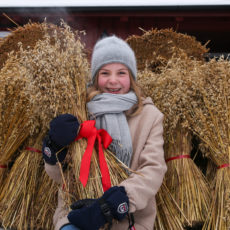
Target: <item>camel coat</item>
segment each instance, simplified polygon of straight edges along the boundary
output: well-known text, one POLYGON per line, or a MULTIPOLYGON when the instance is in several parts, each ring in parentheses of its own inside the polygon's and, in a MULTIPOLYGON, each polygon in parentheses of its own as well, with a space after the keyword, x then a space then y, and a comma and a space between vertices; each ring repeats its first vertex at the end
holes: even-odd
MULTIPOLYGON (((152 101, 149 97, 143 100, 144 106, 140 114, 133 117, 128 118, 128 123, 132 139, 133 147, 133 154, 131 164, 131 169, 137 171, 138 174, 133 173, 119 185, 124 186, 129 198, 129 212, 134 214, 135 224, 136 230, 152 230, 156 215, 156 207, 155 196, 159 189, 162 183, 164 175, 167 169, 164 158, 163 143, 163 114, 154 106, 152 101)), ((64 205, 60 194, 57 208, 53 219, 55 228, 55 230, 59 230, 64 224, 68 223, 67 214, 68 216, 68 210, 64 209, 64 205)), ((61 184, 61 177, 59 169, 57 165, 52 166, 52 165, 45 164, 45 169, 49 176, 61 184)), ((122 221, 113 223, 112 230, 128 230, 128 218, 126 218, 122 221)))

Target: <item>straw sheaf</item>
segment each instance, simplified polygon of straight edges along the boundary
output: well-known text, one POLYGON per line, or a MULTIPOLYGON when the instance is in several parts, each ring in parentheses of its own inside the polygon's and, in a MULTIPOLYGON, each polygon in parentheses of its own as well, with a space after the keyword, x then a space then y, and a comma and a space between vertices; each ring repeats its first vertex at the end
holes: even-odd
POLYGON ((229 105, 230 97, 230 62, 223 59, 218 60, 212 59, 212 60, 199 66, 199 68, 195 68, 187 74, 187 83, 184 85, 187 90, 184 106, 185 107, 184 114, 192 131, 198 136, 209 150, 209 156, 216 165, 222 164, 229 160, 229 151, 230 141, 229 137, 230 125, 229 119, 230 115, 230 103, 229 105))
MULTIPOLYGON (((184 225, 181 220, 181 214, 186 219, 182 211, 173 197, 170 191, 165 184, 165 182, 164 181, 156 195, 157 210, 156 219, 154 226, 154 230, 169 230, 167 229, 176 230, 184 230, 184 225)), ((188 220, 187 223, 189 222, 188 220)))
POLYGON ((148 31, 144 31, 144 34, 140 36, 134 35, 130 36, 126 40, 133 49, 136 55, 138 68, 139 70, 143 70, 146 67, 150 69, 155 72, 159 71, 159 67, 166 65, 168 61, 172 56, 173 54, 179 57, 183 51, 187 56, 199 60, 204 60, 204 55, 208 50, 205 45, 203 45, 198 41, 197 41, 195 37, 173 31, 173 29, 162 29, 160 30, 156 29, 152 29, 148 31))
MULTIPOLYGON (((1 199, 6 196, 12 192, 14 192, 13 200, 17 194, 17 186, 20 185, 20 191, 21 189, 21 183, 19 183, 21 174, 14 174, 12 179, 10 173, 12 169, 12 165, 16 159, 20 154, 19 149, 27 138, 29 137, 31 130, 31 124, 36 125, 31 115, 31 106, 29 103, 29 98, 24 89, 28 83, 26 76, 26 70, 17 63, 15 57, 11 56, 12 62, 7 63, 4 68, 0 70, 0 112, 0 150, 1 148, 0 161, 1 165, 5 166, 7 168, 1 168, 0 173, 1 195, 1 199), (19 180, 14 184, 13 179, 19 180), (9 186, 9 189, 5 190, 5 186, 9 186)), ((3 210, 8 211, 14 211, 15 207, 8 205, 12 201, 8 200, 9 203, 7 205, 0 203, 1 223, 4 218, 14 218, 14 216, 7 216, 2 213, 3 210)), ((18 196, 18 199, 21 199, 21 196, 18 196)), ((20 168, 20 163, 19 166, 15 168, 20 168)))
MULTIPOLYGON (((199 137, 202 144, 201 150, 208 157, 218 166, 225 164, 229 164, 229 148, 230 144, 229 133, 229 123, 230 79, 230 66, 229 61, 222 58, 218 60, 213 59, 206 63, 182 57, 170 60, 165 68, 161 68, 161 74, 151 73, 145 70, 143 79, 140 75, 140 81, 144 87, 146 93, 152 97, 155 103, 165 115, 165 133, 166 151, 176 142, 171 142, 177 122, 180 121, 183 129, 188 129, 194 134, 199 137), (152 80, 147 78, 152 76, 152 80)), ((214 191, 210 205, 211 206, 203 229, 210 230, 215 228, 220 229, 227 230, 229 226, 229 167, 213 171, 217 173, 213 181, 214 191)), ((172 161, 168 163, 170 170, 172 164, 177 168, 176 164, 180 162, 188 162, 184 159, 181 161, 172 161)), ((190 167, 190 170, 185 170, 187 174, 192 172, 190 167)), ((198 196, 201 200, 202 193, 198 196)), ((170 180, 175 185, 175 181, 170 180)))
POLYGON ((145 95, 151 97, 155 105, 162 111, 165 116, 164 121, 164 136, 166 141, 170 139, 179 122, 184 126, 186 126, 187 122, 184 115, 184 111, 185 107, 183 102, 185 101, 188 90, 184 84, 185 83, 189 73, 195 68, 199 68, 202 62, 197 61, 195 64, 185 55, 187 54, 182 54, 180 57, 174 56, 168 61, 167 65, 160 68, 160 73, 153 72, 147 68, 144 70, 139 72, 138 78, 138 82, 142 88, 145 95))
MULTIPOLYGON (((230 61, 220 58, 219 60, 213 59, 188 73, 188 81, 186 85, 189 85, 192 90, 187 92, 187 100, 186 100, 184 113, 190 128, 202 141, 204 153, 213 161, 216 167, 230 163, 230 153, 229 149, 230 143, 229 135, 230 131, 229 119, 230 115, 230 90, 230 61)), ((230 225, 229 213, 230 193, 230 186, 229 182, 230 178, 230 172, 229 167, 216 169, 216 176, 213 181, 214 187, 214 192, 212 195, 212 200, 210 212, 203 228, 204 230, 219 229, 228 230, 230 225)))
MULTIPOLYGON (((191 144, 191 132, 188 128, 187 121, 184 115, 186 94, 188 89, 186 85, 188 73, 197 68, 204 62, 201 61, 191 62, 191 59, 184 53, 179 57, 175 55, 171 57, 166 66, 162 66, 158 73, 152 71, 147 68, 139 74, 138 79, 141 86, 146 95, 151 97, 154 103, 164 114, 164 147, 166 159, 167 158, 183 155, 190 155, 192 147, 191 144)), ((181 226, 192 226, 194 222, 203 221, 205 220, 209 209, 210 199, 210 190, 207 181, 195 164, 191 159, 179 159, 168 162, 168 170, 165 177, 166 184, 173 197, 181 210, 180 216, 181 226)))
POLYGON ((26 149, 26 147, 30 147, 32 146, 37 149, 41 149, 42 139, 44 134, 40 133, 40 135, 28 139, 25 144, 23 150, 21 150, 19 155, 15 161, 7 177, 6 183, 4 185, 0 195, 1 214, 2 220, 2 225, 6 228, 16 227, 18 229, 27 229, 28 227, 31 229, 52 229, 52 222, 51 220, 54 213, 53 207, 57 204, 57 187, 47 175, 45 175, 44 167, 41 153, 34 152, 26 149), (48 184, 50 189, 45 190, 48 184), (47 226, 47 228, 42 228, 43 226, 47 226), (46 218, 44 221, 44 213, 46 218))
MULTIPOLYGON (((15 142, 22 144, 24 140, 30 136, 34 138, 32 145, 37 142, 42 143, 42 138, 48 130, 50 120, 60 113, 72 112, 72 105, 76 100, 80 100, 82 95, 76 96, 76 92, 75 87, 82 87, 76 83, 75 77, 79 77, 79 83, 87 76, 88 67, 88 63, 84 58, 82 51, 83 47, 76 34, 72 33, 67 25, 62 24, 62 32, 53 30, 52 37, 48 25, 44 23, 40 25, 45 32, 44 39, 37 42, 33 49, 24 49, 22 43, 16 44, 20 47, 17 52, 11 52, 6 61, 4 66, 1 70, 1 97, 6 100, 1 100, 1 111, 4 119, 13 114, 14 121, 20 121, 21 118, 24 126, 29 127, 29 130, 21 129, 17 132, 21 135, 14 136, 15 142), (19 113, 10 113, 18 110, 26 111, 23 114, 19 113), (21 136, 26 137, 20 142, 21 136), (42 137, 37 136, 39 131, 42 137), (14 103, 17 109, 14 110, 14 103)), ((38 154, 37 164, 28 164, 28 162, 33 162, 36 158, 30 153, 22 151, 15 161, 8 178, 8 182, 5 184, 2 205, 9 208, 4 209, 3 222, 5 226, 17 226, 17 229, 26 229, 26 225, 32 229, 39 229, 41 225, 47 229, 52 229, 52 212, 47 213, 47 210, 54 210, 57 204, 53 203, 51 205, 47 198, 51 199, 55 194, 54 187, 46 176, 46 180, 36 180, 37 176, 34 178, 36 183, 25 183, 33 175, 40 175, 41 169, 40 165, 42 158, 38 154), (42 188, 46 188, 48 183, 51 187, 43 197, 42 188), (37 198, 33 196, 35 190, 40 192, 40 197, 37 198), (21 168, 24 173, 23 174, 17 173, 21 168), (24 213, 25 215, 18 216, 18 213, 24 213), (25 196, 19 195, 21 190, 25 196), (41 203, 34 205, 37 200, 41 203), (19 192, 17 185, 21 186, 19 192), (26 214, 31 213, 30 217, 26 214), (7 201, 4 197, 8 197, 7 201), (18 177, 19 174, 23 176, 18 177), (44 205, 40 206, 42 202, 44 205)), ((16 153, 20 145, 17 145, 8 138, 9 146, 13 146, 16 153)), ((11 126, 7 126, 2 122, 2 129, 8 134, 11 126)), ((5 157, 9 158, 9 152, 4 150, 5 157)), ((36 148, 41 150, 41 146, 36 148)), ((84 86, 85 80, 82 81, 84 86)), ((5 143, 3 143, 5 149, 5 143)))
MULTIPOLYGON (((33 49, 37 42, 37 41, 45 39, 44 38, 45 32, 44 28, 44 24, 36 23, 29 23, 25 25, 17 27, 15 30, 11 30, 11 33, 6 37, 0 41, 0 69, 2 68, 8 57, 8 54, 13 51, 18 53, 19 49, 18 43, 22 44, 23 49, 33 49)), ((61 29, 57 26, 52 24, 47 24, 46 28, 49 32, 51 36, 53 32, 55 30, 61 29)))
POLYGON ((26 70, 17 63, 12 56, 12 62, 7 64, 0 72, 0 120, 0 145, 1 149, 0 160, 1 164, 6 164, 13 160, 14 153, 29 135, 31 131, 31 125, 32 123, 35 130, 37 125, 34 121, 31 115, 31 105, 29 102, 29 96, 25 92, 25 88, 28 83, 28 80, 26 76, 26 70))
MULTIPOLYGON (((76 78, 80 78, 79 81, 85 82, 84 78, 86 78, 88 69, 88 63, 84 57, 82 45, 78 37, 76 40, 75 34, 69 31, 67 27, 64 30, 54 31, 52 37, 49 34, 47 30, 43 40, 39 40, 35 45, 34 49, 30 50, 24 49, 21 46, 20 55, 20 64, 26 69, 28 78, 30 82, 27 88, 27 92, 30 96, 30 102, 34 104, 33 111, 36 114, 41 122, 41 128, 49 129, 49 122, 56 116, 62 113, 67 113, 72 111, 72 106, 71 101, 79 101, 80 97, 76 93, 75 87, 80 87, 76 85, 76 78), (65 35, 65 39, 61 39, 59 38, 65 35), (55 43, 50 43, 52 39, 55 43)), ((48 28, 46 24, 42 24, 44 31, 48 28)))

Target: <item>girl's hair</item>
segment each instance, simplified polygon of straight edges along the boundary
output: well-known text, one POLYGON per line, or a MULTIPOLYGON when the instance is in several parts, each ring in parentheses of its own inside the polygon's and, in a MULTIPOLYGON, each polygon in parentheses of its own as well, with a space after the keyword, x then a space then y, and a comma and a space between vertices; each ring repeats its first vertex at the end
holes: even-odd
MULTIPOLYGON (((140 87, 136 82, 132 76, 130 71, 129 73, 130 79, 130 89, 133 90, 137 97, 138 102, 132 107, 130 111, 125 114, 128 116, 134 116, 140 113, 143 107, 143 103, 142 101, 143 96, 144 96, 142 91, 140 87)), ((94 97, 97 95, 103 93, 99 90, 98 85, 98 74, 97 74, 93 85, 89 86, 87 90, 87 101, 89 101, 94 97)))

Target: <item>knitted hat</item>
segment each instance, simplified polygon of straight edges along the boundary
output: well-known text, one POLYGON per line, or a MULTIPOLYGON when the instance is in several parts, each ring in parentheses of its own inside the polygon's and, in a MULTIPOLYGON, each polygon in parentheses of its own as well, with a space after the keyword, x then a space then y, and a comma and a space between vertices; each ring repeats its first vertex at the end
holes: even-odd
POLYGON ((136 60, 134 52, 128 44, 123 40, 115 36, 109 36, 98 41, 94 47, 92 55, 91 64, 91 73, 92 81, 94 82, 97 73, 102 66, 106 64, 113 63, 120 63, 125 65, 131 72, 134 79, 135 81, 137 77, 137 73, 136 60))

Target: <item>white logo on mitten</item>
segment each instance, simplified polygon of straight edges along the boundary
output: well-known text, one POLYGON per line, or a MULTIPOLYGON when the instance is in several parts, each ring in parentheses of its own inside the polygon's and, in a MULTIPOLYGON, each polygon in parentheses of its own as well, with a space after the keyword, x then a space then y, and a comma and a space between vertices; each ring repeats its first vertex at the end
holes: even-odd
POLYGON ((122 203, 118 206, 117 211, 118 213, 123 214, 127 212, 128 212, 128 205, 125 201, 124 203, 122 203))
POLYGON ((50 159, 51 155, 51 151, 49 147, 45 147, 44 150, 45 155, 49 157, 50 159))

